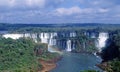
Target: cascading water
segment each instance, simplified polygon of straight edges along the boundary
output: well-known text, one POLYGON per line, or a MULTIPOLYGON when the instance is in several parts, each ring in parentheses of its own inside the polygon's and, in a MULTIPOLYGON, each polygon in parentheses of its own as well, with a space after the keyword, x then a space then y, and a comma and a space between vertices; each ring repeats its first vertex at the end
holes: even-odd
POLYGON ((53 52, 57 52, 57 50, 52 47, 55 45, 56 45, 56 39, 53 38, 58 35, 56 34, 58 33, 50 33, 49 36, 50 34, 49 38, 48 47, 48 51, 53 52))
POLYGON ((72 48, 74 51, 75 47, 75 43, 72 43, 72 48))
POLYGON ((70 37, 75 37, 76 35, 76 33, 75 32, 71 32, 70 35, 70 37))
POLYGON ((48 43, 48 38, 49 38, 47 33, 40 33, 41 44, 42 43, 48 43))
MULTIPOLYGON (((69 52, 73 50, 74 48, 75 50, 76 44, 75 42, 70 40, 71 39, 65 40, 63 37, 67 38, 66 37, 68 38, 69 36, 69 38, 76 37, 76 33, 75 32, 65 33, 56 33, 52 32, 54 33, 38 33, 40 34, 36 33, 32 33, 34 34, 29 33, 21 34, 4 34, 3 37, 7 38, 18 39, 22 37, 26 37, 27 38, 28 37, 34 40, 36 43, 39 42, 39 38, 40 40, 40 42, 43 43, 47 43, 48 45, 48 51, 52 52, 56 47, 62 49, 60 50, 65 49, 66 51, 70 51, 69 52)), ((106 41, 108 38, 108 33, 101 32, 101 34, 100 32, 97 40, 96 45, 99 50, 100 52, 104 46, 105 48, 106 41)), ((92 38, 96 38, 96 37, 95 33, 92 33, 90 37, 92 38)), ((86 36, 90 36, 87 34, 86 32, 86 36)))
POLYGON ((35 41, 35 43, 39 42, 37 40, 37 34, 31 34, 31 38, 35 41))
POLYGON ((105 47, 106 43, 106 39, 107 40, 109 36, 108 37, 108 33, 99 33, 98 41, 97 46, 99 50, 100 53, 103 47, 105 47))
POLYGON ((71 40, 67 40, 67 47, 66 51, 70 51, 68 52, 72 51, 71 46, 71 40))
MULTIPOLYGON (((73 50, 71 49, 75 49, 75 43, 71 43, 73 42, 71 40, 67 40, 66 45, 67 49, 66 47, 66 51, 70 52, 71 51, 73 50)), ((75 37, 76 35, 76 33, 75 32, 71 32, 69 36, 70 37, 75 37)))
POLYGON ((51 33, 31 33, 17 34, 4 34, 3 37, 7 38, 18 39, 22 37, 29 38, 33 39, 36 43, 39 42, 43 43, 47 43, 48 45, 48 50, 51 51, 53 51, 50 49, 58 46, 59 48, 61 45, 62 48, 60 49, 65 49, 67 51, 72 51, 70 50, 75 49, 75 43, 70 40, 65 41, 67 40, 57 40, 56 37, 59 38, 59 36, 63 35, 65 36, 63 37, 69 37, 69 38, 77 36, 76 35, 76 33, 75 32, 71 32, 67 34, 68 33, 59 33, 59 34, 58 36, 58 33, 53 33, 55 32, 51 33))
POLYGON ((56 39, 53 38, 58 35, 56 34, 58 33, 50 33, 49 43, 47 44, 52 45, 56 45, 56 39))
POLYGON ((19 39, 21 37, 23 37, 23 34, 6 34, 2 36, 6 38, 19 39))

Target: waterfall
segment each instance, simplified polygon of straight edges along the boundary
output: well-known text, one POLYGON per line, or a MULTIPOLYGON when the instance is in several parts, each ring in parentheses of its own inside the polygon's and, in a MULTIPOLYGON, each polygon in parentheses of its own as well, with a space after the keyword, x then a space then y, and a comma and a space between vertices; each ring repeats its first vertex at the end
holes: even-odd
POLYGON ((57 36, 57 33, 49 33, 49 34, 48 47, 48 51, 51 52, 55 52, 60 53, 60 52, 57 47, 56 49, 55 47, 53 46, 57 44, 55 43, 57 43, 55 38, 53 37, 57 36))
POLYGON ((72 51, 71 46, 71 40, 67 40, 67 47, 66 51, 72 51))
POLYGON ((92 33, 91 36, 91 38, 96 38, 96 37, 95 33, 92 33))
POLYGON ((4 34, 3 37, 7 38, 18 39, 24 36, 22 35, 24 34, 4 34))
POLYGON ((56 39, 53 38, 58 35, 55 33, 50 33, 49 43, 47 44, 52 45, 56 45, 56 39))
POLYGON ((41 44, 42 43, 48 43, 48 38, 49 38, 47 33, 40 33, 41 44))
POLYGON ((71 47, 73 51, 75 48, 75 42, 73 41, 71 41, 71 47))
POLYGON ((105 48, 106 42, 106 41, 108 38, 108 33, 99 33, 98 41, 97 46, 99 50, 100 52, 104 46, 105 48))
POLYGON ((70 35, 70 37, 75 37, 76 35, 76 33, 75 32, 71 32, 70 35))
MULTIPOLYGON (((37 34, 39 33, 32 33, 18 34, 4 34, 3 37, 7 38, 18 39, 22 37, 28 38, 28 37, 32 39, 37 43, 39 40, 40 38, 41 41, 39 42, 43 43, 47 43, 48 45, 48 51, 53 52, 55 49, 55 52, 57 48, 62 49, 60 50, 65 49, 67 51, 72 51, 74 48, 75 50, 76 44, 73 40, 72 42, 70 39, 67 40, 63 38, 71 38, 76 37, 76 33, 75 32, 65 33, 55 33, 57 32, 49 33, 43 32, 41 33, 37 34), (57 38, 59 39, 56 39, 57 38)), ((90 35, 91 38, 98 38, 96 41, 96 46, 99 50, 100 52, 104 46, 105 48, 106 43, 106 39, 107 40, 109 36, 108 37, 108 33, 102 32, 100 32, 98 37, 96 37, 96 34, 95 33, 91 33, 91 37, 90 35)), ((85 35, 86 33, 88 37, 89 35, 89 33, 85 32, 85 35)), ((85 45, 83 42, 83 46, 85 50, 85 45)))
POLYGON ((35 40, 35 43, 39 42, 37 40, 37 34, 31 34, 31 38, 32 38, 34 42, 35 40))

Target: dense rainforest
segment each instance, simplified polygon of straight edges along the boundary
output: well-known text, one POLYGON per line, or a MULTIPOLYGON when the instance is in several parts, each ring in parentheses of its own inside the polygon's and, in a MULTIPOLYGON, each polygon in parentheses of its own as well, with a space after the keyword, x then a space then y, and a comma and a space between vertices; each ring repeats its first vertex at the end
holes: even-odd
POLYGON ((60 56, 59 55, 55 53, 49 53, 47 50, 47 45, 45 44, 36 44, 30 39, 21 38, 16 40, 11 39, 9 38, 7 39, 0 37, 0 72, 37 72, 37 71, 42 69, 42 65, 40 64, 39 59, 41 59, 47 61, 48 61, 55 58, 56 57, 60 56))

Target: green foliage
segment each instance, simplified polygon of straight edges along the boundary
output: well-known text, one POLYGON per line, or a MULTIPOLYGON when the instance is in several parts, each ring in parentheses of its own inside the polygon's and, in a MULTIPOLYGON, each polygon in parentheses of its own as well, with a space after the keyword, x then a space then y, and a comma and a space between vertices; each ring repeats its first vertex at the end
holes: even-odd
POLYGON ((47 47, 48 49, 47 45, 48 46, 47 44, 43 44, 39 43, 39 44, 34 43, 31 39, 27 38, 28 39, 22 38, 15 40, 14 40, 10 38, 7 39, 0 37, 0 72, 37 72, 37 70, 41 70, 42 66, 38 61, 39 61, 39 59, 45 60, 48 61, 55 58, 59 56, 60 55, 56 53, 52 53, 48 52, 47 47))
POLYGON ((83 32, 77 32, 77 37, 76 37, 73 39, 76 43, 76 48, 72 51, 79 52, 85 52, 92 53, 96 51, 97 51, 97 49, 95 45, 95 39, 87 36, 83 34, 85 33, 83 32))
MULTIPOLYGON (((116 60, 110 62, 111 69, 112 71, 111 72, 120 72, 120 61, 116 60)), ((110 72, 110 71, 109 71, 110 72)))
POLYGON ((0 39, 0 72, 2 71, 2 72, 6 71, 4 72, 8 71, 6 72, 36 72, 37 69, 41 69, 42 67, 40 63, 39 64, 38 59, 49 60, 53 59, 59 55, 56 53, 52 53, 48 52, 47 48, 47 44, 35 44, 32 40, 28 39, 20 38, 22 39, 15 40, 8 38, 9 39, 1 38, 0 39))
POLYGON ((37 68, 37 59, 34 54, 34 49, 33 51, 34 47, 34 42, 31 41, 33 40, 28 39, 24 39, 22 38, 17 40, 9 39, 11 38, 6 39, 4 38, 0 38, 0 72, 2 71, 2 72, 6 71, 9 72, 7 71, 12 72, 29 72, 31 71, 36 72, 37 68))
POLYGON ((38 59, 41 59, 47 61, 51 60, 60 56, 58 53, 52 53, 48 52, 48 45, 46 44, 40 43, 42 44, 36 44, 35 47, 35 52, 38 59))
POLYGON ((100 71, 92 70, 86 70, 82 71, 79 72, 98 72, 100 71))

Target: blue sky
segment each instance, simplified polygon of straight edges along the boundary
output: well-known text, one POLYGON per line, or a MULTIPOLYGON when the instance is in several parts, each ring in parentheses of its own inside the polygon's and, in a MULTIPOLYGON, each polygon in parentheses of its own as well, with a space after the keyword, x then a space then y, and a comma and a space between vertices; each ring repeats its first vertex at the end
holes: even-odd
POLYGON ((35 23, 39 24, 44 23, 120 23, 120 0, 0 0, 0 22, 3 23, 35 23))

